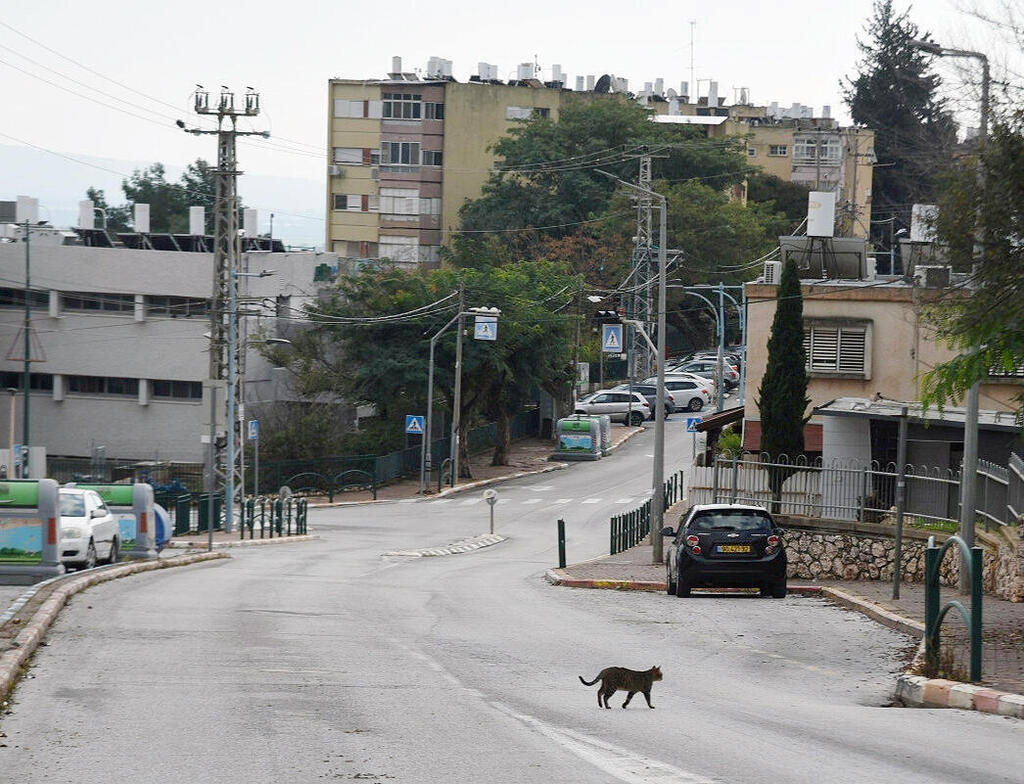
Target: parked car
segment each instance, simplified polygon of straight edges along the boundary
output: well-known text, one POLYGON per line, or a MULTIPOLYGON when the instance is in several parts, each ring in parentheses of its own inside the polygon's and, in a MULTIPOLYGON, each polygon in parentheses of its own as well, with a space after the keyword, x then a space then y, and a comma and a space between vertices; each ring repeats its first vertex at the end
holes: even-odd
MULTIPOLYGON (((641 393, 651 406, 653 411, 655 410, 657 395, 656 381, 646 381, 641 384, 620 384, 612 389, 616 391, 631 390, 641 393)), ((666 410, 666 416, 674 413, 677 407, 674 397, 666 386, 665 396, 666 410)))
POLYGON ((61 562, 68 567, 82 569, 92 568, 98 563, 115 563, 119 556, 119 524, 98 494, 92 490, 67 487, 59 489, 60 523, 60 542, 61 562))
MULTIPOLYGON (((684 409, 693 412, 698 412, 706 405, 711 403, 712 397, 712 386, 705 383, 707 379, 697 378, 666 376, 665 383, 666 390, 671 392, 677 409, 684 409)), ((656 376, 645 380, 644 384, 656 383, 656 376)))
POLYGON ((666 370, 665 379, 668 381, 689 380, 695 382, 698 386, 706 388, 709 394, 709 399, 715 398, 717 389, 717 384, 714 378, 711 379, 692 373, 675 370, 666 370))
POLYGON ((626 423, 638 427, 643 421, 652 417, 653 408, 647 400, 638 392, 610 390, 600 390, 578 401, 575 407, 575 413, 584 414, 609 415, 612 421, 626 423))
POLYGON ((780 532, 768 511, 761 507, 735 504, 707 504, 692 506, 676 532, 670 526, 662 529, 662 535, 674 537, 666 552, 666 578, 668 593, 681 597, 689 596, 692 588, 715 586, 742 587, 758 587, 763 596, 785 597, 787 592, 786 579, 787 556, 780 532))
MULTIPOLYGON (((677 367, 677 371, 693 373, 714 380, 717 376, 716 370, 717 358, 696 359, 677 367)), ((723 360, 722 375, 726 390, 731 390, 739 385, 739 373, 723 360)))

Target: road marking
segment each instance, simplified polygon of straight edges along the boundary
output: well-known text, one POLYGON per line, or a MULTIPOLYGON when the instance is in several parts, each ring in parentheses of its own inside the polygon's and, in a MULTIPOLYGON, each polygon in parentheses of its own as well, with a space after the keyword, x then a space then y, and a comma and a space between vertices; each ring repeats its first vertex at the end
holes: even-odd
POLYGON ((541 503, 543 499, 542 499, 536 498, 538 499, 529 499, 522 502, 525 506, 526 505, 541 503))
POLYGON ((626 504, 631 503, 635 500, 632 498, 620 498, 622 499, 618 499, 613 503, 620 504, 626 504))
POLYGON ((461 501, 460 506, 466 506, 473 505, 479 503, 483 499, 477 498, 468 499, 461 501))
POLYGON ((438 499, 434 501, 433 500, 432 504, 445 504, 450 503, 455 499, 438 499))
POLYGON ((601 502, 602 498, 589 498, 582 501, 582 504, 596 504, 601 502))
POLYGON ((543 492, 551 490, 554 486, 549 485, 545 486, 532 486, 525 488, 532 491, 537 492, 543 492))
POLYGON ((568 498, 561 498, 551 502, 553 506, 554 505, 555 505, 568 503, 574 499, 568 498))
POLYGON ((571 752, 600 770, 627 784, 714 784, 713 780, 697 774, 688 772, 666 763, 644 756, 589 735, 566 728, 548 724, 532 716, 520 713, 502 703, 491 701, 490 705, 501 712, 517 720, 571 752))

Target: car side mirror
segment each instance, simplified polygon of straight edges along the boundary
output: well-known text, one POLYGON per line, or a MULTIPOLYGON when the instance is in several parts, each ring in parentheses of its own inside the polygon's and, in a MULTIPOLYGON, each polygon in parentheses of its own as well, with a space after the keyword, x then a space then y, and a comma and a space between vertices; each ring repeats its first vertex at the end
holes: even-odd
POLYGON ((95 508, 97 509, 93 509, 90 515, 91 518, 96 518, 105 516, 104 510, 99 508, 95 508))
POLYGON ((667 537, 674 537, 676 534, 674 529, 670 526, 666 526, 661 529, 661 535, 667 537))

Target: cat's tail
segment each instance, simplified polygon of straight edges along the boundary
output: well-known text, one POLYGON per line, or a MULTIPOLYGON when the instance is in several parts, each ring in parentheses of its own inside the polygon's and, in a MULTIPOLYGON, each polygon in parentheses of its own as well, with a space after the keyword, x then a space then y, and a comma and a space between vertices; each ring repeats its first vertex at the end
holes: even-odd
POLYGON ((595 677, 595 679, 589 682, 585 680, 582 676, 578 676, 580 681, 586 686, 590 686, 596 684, 599 679, 600 681, 600 676, 595 677))

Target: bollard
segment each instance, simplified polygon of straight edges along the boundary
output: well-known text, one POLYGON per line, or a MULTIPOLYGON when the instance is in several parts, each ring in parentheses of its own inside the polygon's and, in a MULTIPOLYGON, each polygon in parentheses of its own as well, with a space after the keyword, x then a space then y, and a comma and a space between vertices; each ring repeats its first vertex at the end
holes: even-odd
POLYGON ((559 518, 557 522, 558 540, 559 568, 566 568, 565 538, 565 521, 559 518))

